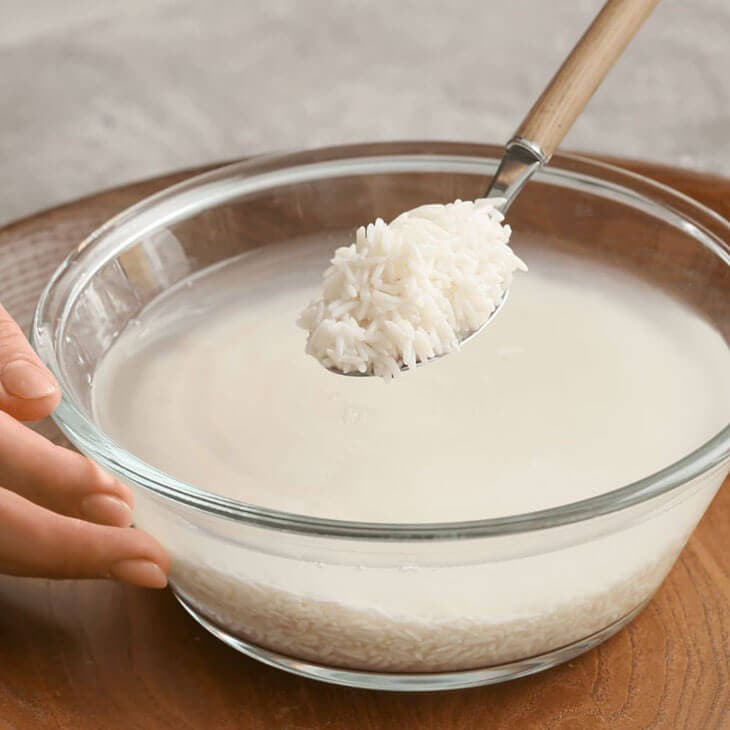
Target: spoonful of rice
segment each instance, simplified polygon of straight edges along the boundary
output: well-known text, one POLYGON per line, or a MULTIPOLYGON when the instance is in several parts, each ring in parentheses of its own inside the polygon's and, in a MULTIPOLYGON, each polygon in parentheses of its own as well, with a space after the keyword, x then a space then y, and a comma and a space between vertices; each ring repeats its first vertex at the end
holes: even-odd
POLYGON ((357 229, 354 242, 337 249, 323 277, 322 293, 302 312, 298 324, 309 333, 305 350, 329 370, 341 375, 378 376, 388 379, 457 350, 484 329, 504 305, 515 272, 528 269, 508 244, 512 230, 504 222, 504 214, 532 175, 548 161, 601 82, 659 0, 608 0, 543 92, 509 142, 484 198, 443 204, 427 204, 403 213, 387 224, 381 219, 357 229))

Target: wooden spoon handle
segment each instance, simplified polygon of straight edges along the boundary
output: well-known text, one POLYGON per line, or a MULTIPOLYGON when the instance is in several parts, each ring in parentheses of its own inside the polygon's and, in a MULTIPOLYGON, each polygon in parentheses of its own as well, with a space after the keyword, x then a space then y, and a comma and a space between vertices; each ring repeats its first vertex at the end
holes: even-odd
POLYGON ((546 161, 551 156, 575 121, 610 69, 646 19, 658 4, 659 0, 608 0, 604 6, 531 109, 514 136, 538 146, 544 154, 546 161))

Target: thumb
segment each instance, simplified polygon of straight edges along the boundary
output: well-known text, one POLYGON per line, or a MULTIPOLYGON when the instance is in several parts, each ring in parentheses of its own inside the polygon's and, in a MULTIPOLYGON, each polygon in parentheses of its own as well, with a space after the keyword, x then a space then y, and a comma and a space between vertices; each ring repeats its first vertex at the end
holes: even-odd
POLYGON ((28 421, 39 420, 49 415, 58 404, 61 394, 59 385, 49 371, 44 367, 26 339, 19 327, 0 304, 0 409, 20 420, 28 421))

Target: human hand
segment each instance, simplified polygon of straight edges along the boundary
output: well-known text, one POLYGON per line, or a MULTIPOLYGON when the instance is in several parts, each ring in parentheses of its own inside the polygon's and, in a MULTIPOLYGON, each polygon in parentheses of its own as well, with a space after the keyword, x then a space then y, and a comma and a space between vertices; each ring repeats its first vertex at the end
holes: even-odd
POLYGON ((53 444, 21 423, 46 417, 56 408, 61 396, 59 385, 35 354, 18 326, 0 304, 0 573, 51 578, 114 578, 144 587, 163 588, 166 584, 170 561, 164 550, 150 535, 130 527, 133 501, 131 490, 82 455, 53 444))

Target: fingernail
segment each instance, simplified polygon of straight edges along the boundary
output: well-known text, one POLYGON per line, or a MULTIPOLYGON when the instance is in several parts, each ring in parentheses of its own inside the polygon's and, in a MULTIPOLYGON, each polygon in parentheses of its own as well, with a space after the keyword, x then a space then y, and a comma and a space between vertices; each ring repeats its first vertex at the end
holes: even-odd
POLYGON ((128 526, 131 522, 132 514, 131 510, 125 502, 115 496, 104 494, 97 493, 86 496, 81 502, 79 508, 82 517, 89 521, 101 524, 124 527, 128 526))
POLYGON ((26 400, 33 400, 50 396, 56 392, 57 386, 48 373, 32 363, 22 360, 15 360, 5 365, 0 374, 0 381, 8 394, 26 400))
POLYGON ((109 570, 110 577, 124 581, 138 586, 152 588, 164 588, 167 584, 167 579, 164 573, 156 563, 145 559, 126 559, 113 564, 109 570))

